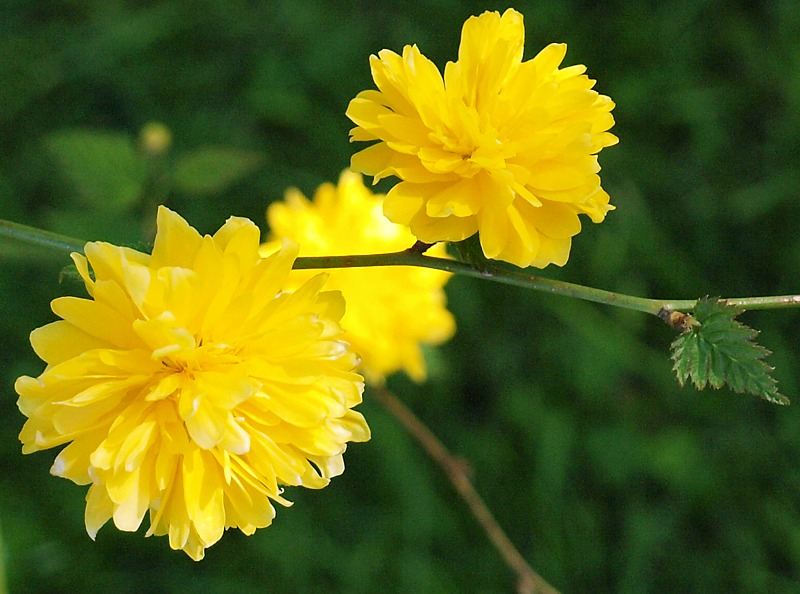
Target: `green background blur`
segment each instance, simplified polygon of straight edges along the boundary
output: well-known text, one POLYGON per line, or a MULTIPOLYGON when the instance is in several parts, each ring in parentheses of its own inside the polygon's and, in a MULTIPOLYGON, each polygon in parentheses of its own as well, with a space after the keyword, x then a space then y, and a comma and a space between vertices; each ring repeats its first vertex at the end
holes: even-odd
MULTIPOLYGON (((798 311, 745 313, 744 321, 760 329, 782 391, 798 404, 785 408, 724 390, 701 393, 677 387, 666 352, 675 334, 654 317, 464 278, 455 278, 447 288, 459 328, 454 340, 431 354, 431 378, 422 387, 394 377, 390 385, 455 453, 471 462, 477 487, 530 564, 555 586, 566 592, 800 592, 800 401, 798 311)), ((415 42, 440 67, 456 56, 461 27, 467 16, 508 4, 449 0, 375 2, 344 0, 6 1, 0 4, 0 217, 75 236, 146 246, 154 202, 165 200, 202 232, 214 232, 229 215, 248 216, 264 228, 264 207, 293 185, 310 194, 319 183, 335 180, 349 161, 347 103, 358 91, 372 87, 367 56, 415 42), (137 133, 151 120, 170 128, 174 144, 166 158, 146 162, 136 148, 137 133)), ((546 276, 644 296, 670 298, 780 294, 800 291, 800 12, 796 1, 539 1, 514 4, 525 15, 527 59, 552 40, 568 43, 567 64, 584 63, 600 91, 613 97, 620 144, 601 153, 603 184, 617 208, 602 225, 585 224, 565 269, 546 269, 546 276)), ((60 294, 82 294, 80 284, 59 278, 68 258, 0 240, 0 522, 9 592, 347 592, 512 592, 515 580, 441 473, 368 392, 362 408, 373 429, 373 441, 348 449, 345 473, 320 492, 290 490, 294 508, 278 508, 275 524, 251 537, 229 531, 200 564, 169 548, 166 539, 119 532, 108 524, 92 543, 82 526, 85 488, 48 475, 55 451, 22 456, 17 436, 24 420, 15 405, 14 378, 43 370, 27 341, 29 331, 54 319, 47 303, 60 294)))

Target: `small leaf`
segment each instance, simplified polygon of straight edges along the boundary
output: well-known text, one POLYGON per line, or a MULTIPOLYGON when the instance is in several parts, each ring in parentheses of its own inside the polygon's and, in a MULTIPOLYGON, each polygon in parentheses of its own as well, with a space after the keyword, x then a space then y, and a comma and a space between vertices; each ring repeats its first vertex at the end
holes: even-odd
POLYGON ((263 163, 263 157, 260 153, 230 148, 218 147, 204 147, 184 155, 176 164, 175 175, 175 181, 178 187, 184 192, 198 196, 209 195, 224 189, 253 171, 263 163))
POLYGON ((98 210, 104 210, 110 207, 123 209, 135 203, 141 194, 147 173, 145 162, 137 152, 131 137, 124 133, 82 129, 61 131, 51 134, 46 140, 46 145, 62 173, 74 189, 85 201, 89 201, 98 210))
POLYGON ((671 355, 679 383, 682 387, 690 379, 697 389, 703 389, 709 385, 716 389, 726 385, 737 393, 749 393, 778 404, 789 404, 789 400, 778 392, 776 380, 771 375, 773 368, 763 361, 771 352, 755 342, 759 332, 735 320, 744 310, 719 299, 706 297, 698 300, 692 315, 698 324, 689 326, 671 345, 671 355))

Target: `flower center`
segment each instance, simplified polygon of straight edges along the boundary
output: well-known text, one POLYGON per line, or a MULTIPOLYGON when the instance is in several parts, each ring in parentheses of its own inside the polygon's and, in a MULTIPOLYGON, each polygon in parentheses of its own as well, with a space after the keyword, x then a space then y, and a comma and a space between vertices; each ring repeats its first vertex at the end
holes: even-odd
POLYGON ((485 115, 481 116, 475 108, 462 104, 453 120, 447 128, 430 134, 432 141, 441 147, 437 158, 429 160, 422 153, 420 157, 430 170, 436 172, 451 172, 463 177, 471 178, 483 171, 490 173, 506 169, 507 160, 516 156, 516 151, 512 143, 501 138, 499 133, 485 115))
POLYGON ((200 339, 198 346, 169 355, 162 359, 162 364, 176 372, 191 375, 205 371, 218 371, 236 365, 241 362, 241 358, 236 347, 226 343, 211 343, 203 344, 200 339))

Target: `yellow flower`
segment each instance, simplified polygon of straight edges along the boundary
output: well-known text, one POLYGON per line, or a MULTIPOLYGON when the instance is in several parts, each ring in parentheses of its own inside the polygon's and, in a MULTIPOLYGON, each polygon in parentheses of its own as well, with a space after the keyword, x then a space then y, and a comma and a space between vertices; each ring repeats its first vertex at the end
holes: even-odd
POLYGON ((341 339, 339 321, 345 306, 338 292, 320 292, 326 275, 315 276, 292 293, 281 292, 298 249, 289 243, 267 260, 258 256, 260 231, 250 220, 232 217, 212 236, 202 236, 176 214, 161 206, 153 255, 100 242, 86 243, 85 255, 71 254, 91 299, 64 297, 53 300, 51 309, 62 319, 33 331, 30 343, 48 366, 38 378, 20 377, 16 383, 19 410, 28 418, 20 435, 24 453, 68 444, 58 455, 50 472, 80 484, 90 484, 84 521, 91 538, 111 518, 120 530, 136 531, 149 511, 149 534, 168 534, 170 546, 199 561, 229 526, 248 534, 271 523, 275 513, 270 500, 286 505, 281 484, 320 488, 344 470, 342 456, 348 441, 365 441, 371 436, 363 416, 351 409, 361 401, 363 378, 353 371, 358 359, 341 339))
POLYGON ((522 15, 510 8, 502 15, 492 11, 465 21, 457 62, 448 62, 443 73, 414 46, 405 46, 402 56, 385 49, 370 58, 372 76, 379 90, 364 91, 351 101, 346 114, 357 125, 351 132, 351 141, 380 141, 352 156, 352 168, 375 177, 375 181, 392 175, 402 179, 387 194, 383 211, 390 220, 410 227, 415 236, 424 242, 459 241, 478 233, 485 256, 525 267, 567 263, 572 237, 580 231, 579 213, 587 214, 595 222, 601 222, 612 207, 600 184, 597 152, 618 141, 608 130, 613 126, 613 101, 591 89, 595 83, 584 74, 585 66, 559 67, 567 51, 564 44, 550 44, 534 58, 523 62, 524 27, 522 15))
MULTIPOLYGON (((379 381, 388 374, 402 369, 418 382, 425 379, 426 369, 419 343, 437 345, 450 338, 456 329, 453 317, 446 308, 446 298, 443 288, 451 275, 424 267, 390 267, 331 269, 327 287, 341 290, 348 305, 341 324, 346 330, 346 338, 363 360, 360 369, 370 381, 379 381)), ((364 186, 361 175, 346 170, 340 177, 338 187, 328 183, 320 185, 310 203, 296 188, 287 191, 284 202, 273 203, 268 207, 267 216, 272 239, 287 238, 300 243, 302 256, 357 255, 399 251, 411 247, 416 240, 408 229, 387 220, 381 212, 383 196, 374 194, 364 186)), ((308 278, 309 272, 295 270, 290 276, 296 284, 308 278)), ((446 257, 444 245, 440 244, 427 251, 431 255, 446 257)), ((265 252, 273 248, 267 244, 265 252)))

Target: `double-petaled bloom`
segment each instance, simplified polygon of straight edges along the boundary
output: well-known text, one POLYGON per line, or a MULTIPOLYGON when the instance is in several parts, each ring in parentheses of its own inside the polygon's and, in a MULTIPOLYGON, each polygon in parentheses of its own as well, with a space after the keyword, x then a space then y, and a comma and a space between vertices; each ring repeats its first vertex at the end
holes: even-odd
POLYGON ((502 16, 494 11, 468 19, 463 28, 458 61, 447 63, 443 74, 414 46, 405 46, 402 56, 385 49, 369 59, 376 90, 363 91, 352 100, 346 114, 357 126, 350 132, 353 141, 379 141, 353 156, 352 168, 380 179, 393 175, 401 180, 387 194, 383 210, 390 221, 409 226, 413 234, 423 242, 459 241, 478 233, 485 256, 522 266, 563 265, 568 259, 572 237, 581 231, 580 214, 586 214, 595 222, 601 222, 610 208, 608 194, 601 188, 597 152, 618 141, 608 130, 613 126, 613 101, 593 90, 594 82, 586 76, 584 66, 559 67, 567 52, 564 44, 550 44, 531 60, 523 61, 524 31, 522 15, 510 8, 502 16))
POLYGON ((196 561, 232 526, 250 535, 258 528, 268 526, 275 514, 271 501, 289 505, 282 496, 283 486, 323 487, 343 470, 343 457, 347 442, 368 440, 371 434, 363 416, 352 408, 362 401, 363 378, 353 370, 359 360, 344 340, 339 322, 345 307, 340 293, 320 291, 327 275, 315 275, 290 293, 283 290, 298 248, 288 242, 268 259, 259 256, 260 232, 252 222, 232 216, 213 236, 202 236, 176 214, 161 206, 153 255, 100 242, 86 243, 85 255, 71 255, 91 298, 61 297, 51 303, 60 320, 32 332, 31 345, 48 366, 38 378, 23 376, 16 381, 19 408, 28 418, 20 435, 25 453, 64 445, 50 472, 88 486, 85 525, 92 538, 110 518, 120 530, 135 531, 149 512, 149 534, 168 535, 171 548, 183 550, 196 561))
MULTIPOLYGON (((346 330, 345 338, 362 358, 360 370, 371 381, 379 381, 388 374, 403 370, 416 381, 422 381, 427 373, 421 345, 438 345, 451 337, 455 330, 454 319, 446 307, 446 296, 443 288, 451 275, 440 271, 417 267, 382 267, 332 269, 327 287, 341 291, 348 305, 341 323, 346 330)), ((406 227, 390 222, 382 213, 383 195, 374 194, 364 186, 361 175, 346 170, 341 176, 338 185, 327 183, 320 186, 310 201, 297 189, 287 190, 285 200, 268 206, 267 217, 273 243, 264 247, 267 253, 281 238, 287 238, 300 244, 300 256, 359 255, 401 251, 412 246, 416 240, 406 227)), ((307 271, 292 271, 289 279, 297 284, 306 280, 311 273, 307 271)), ((444 244, 429 249, 428 255, 446 257, 444 244)))

